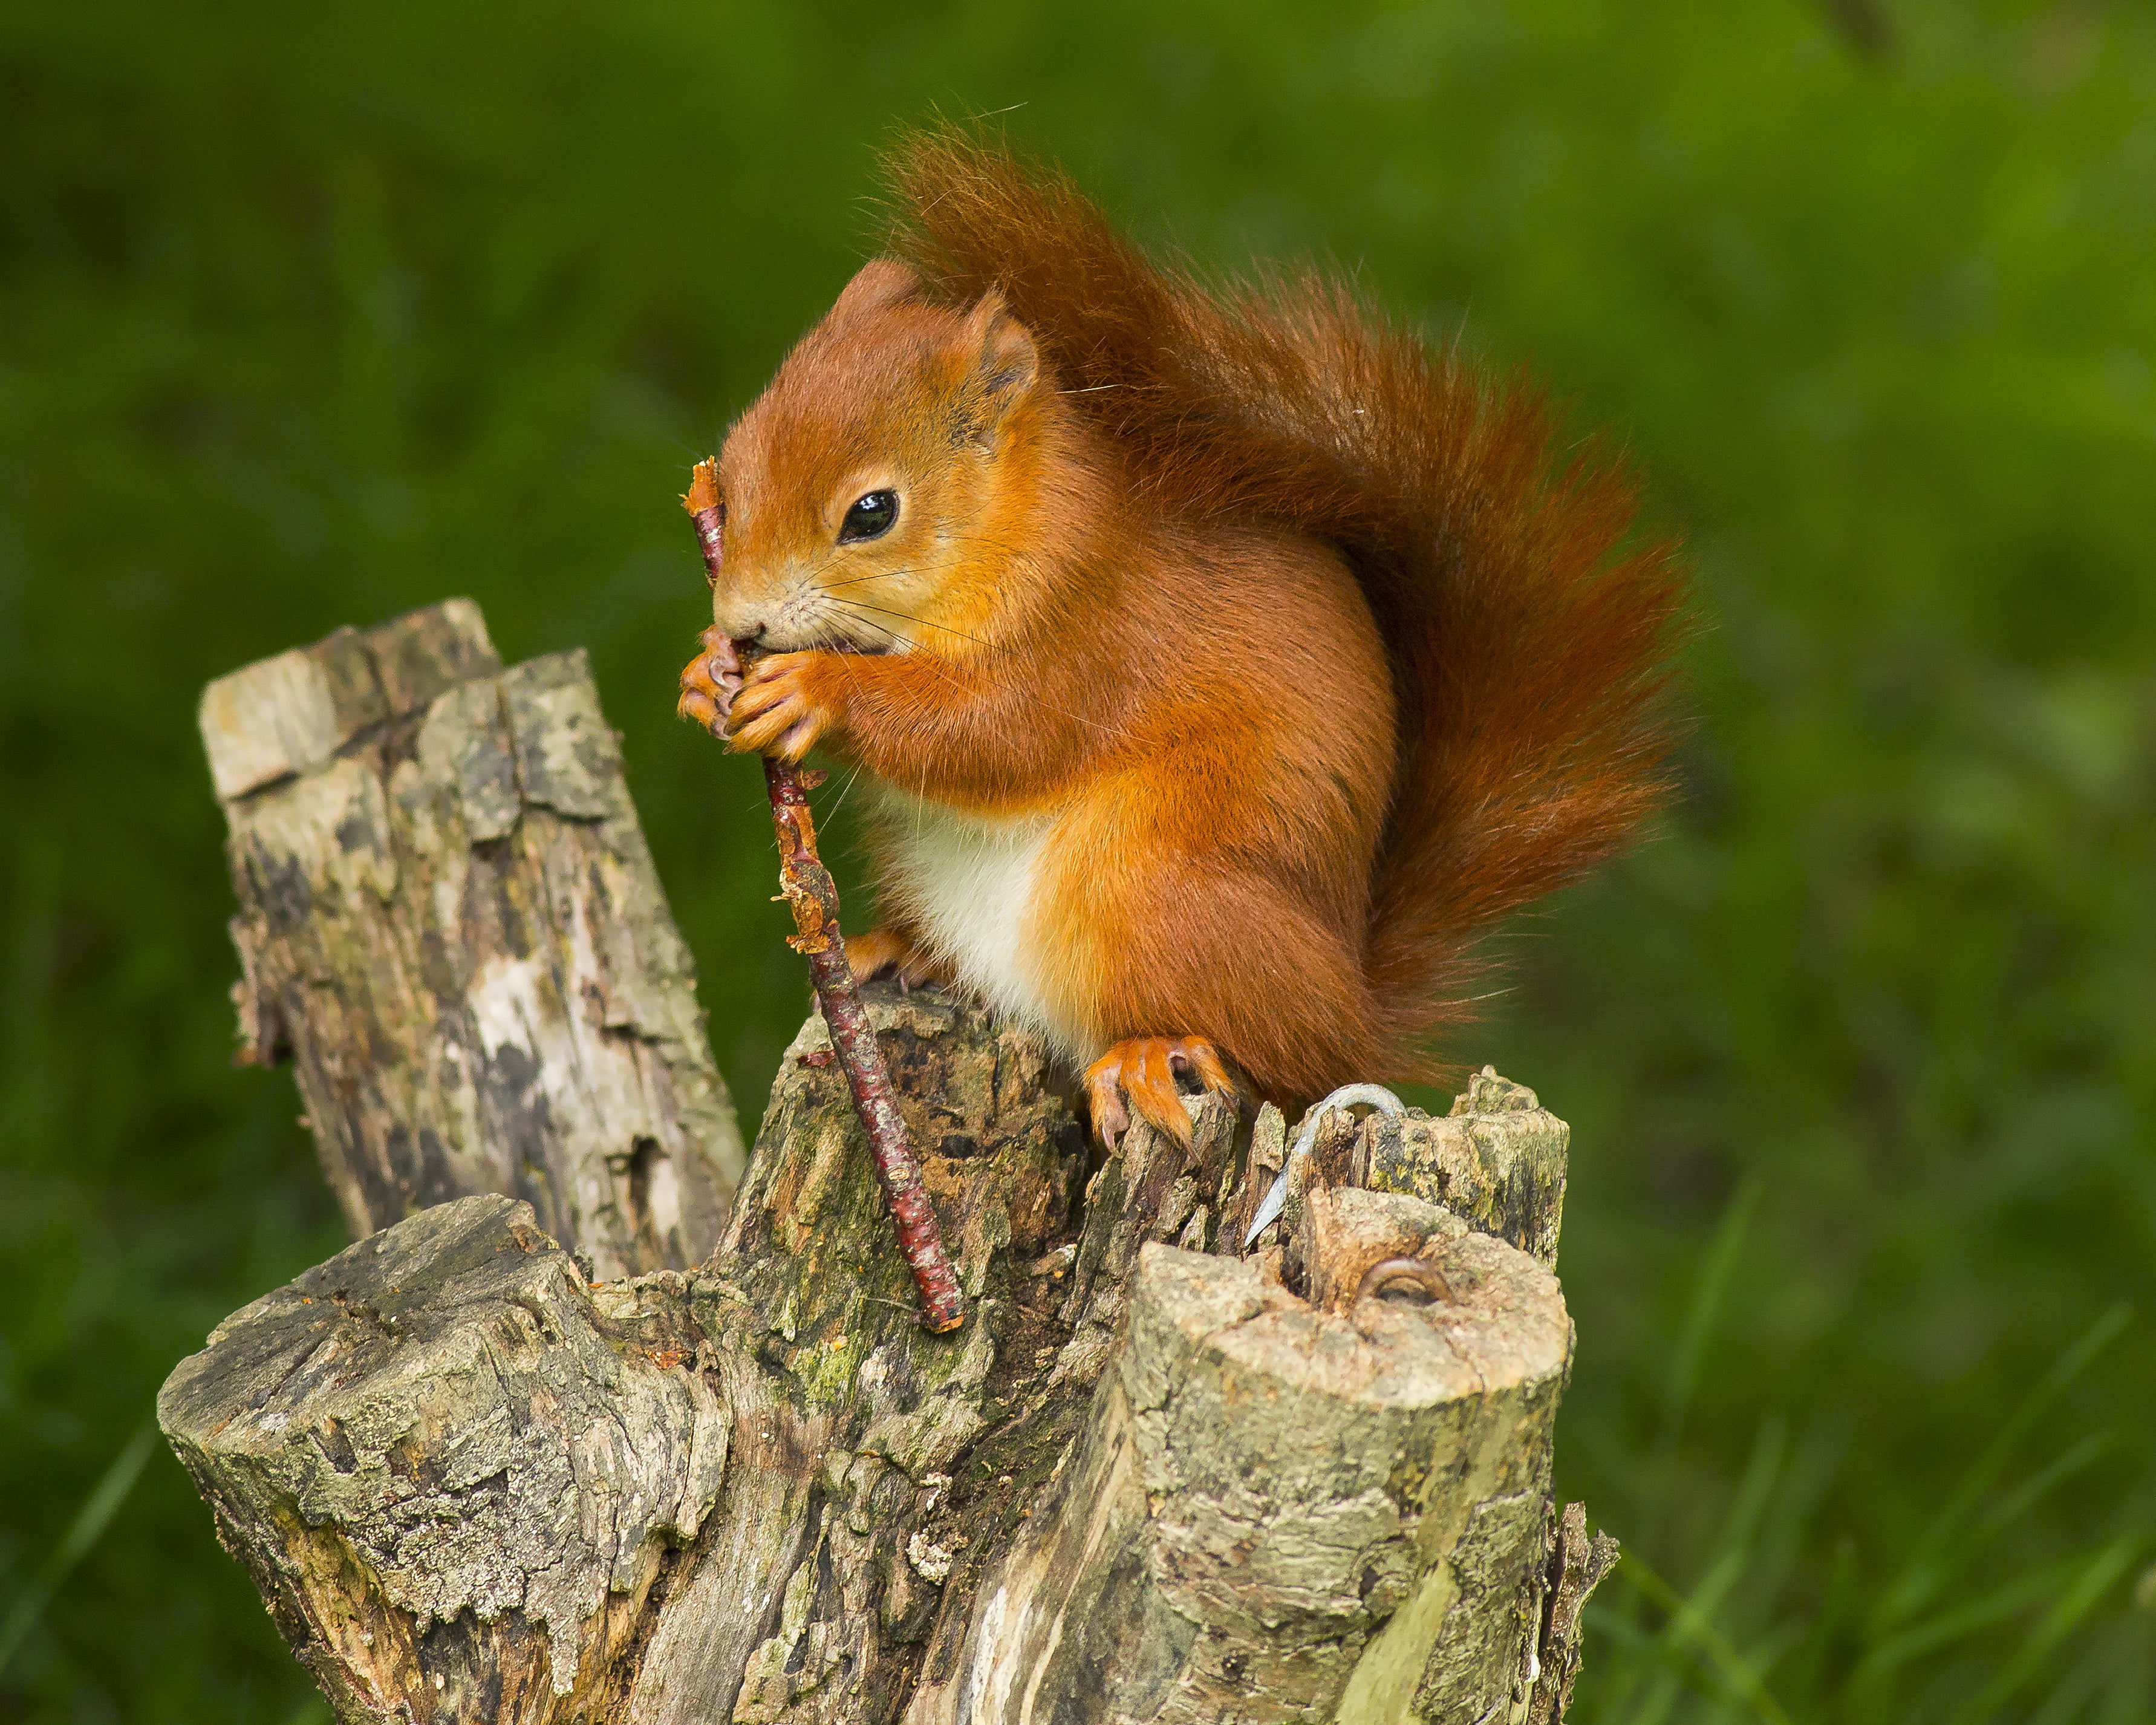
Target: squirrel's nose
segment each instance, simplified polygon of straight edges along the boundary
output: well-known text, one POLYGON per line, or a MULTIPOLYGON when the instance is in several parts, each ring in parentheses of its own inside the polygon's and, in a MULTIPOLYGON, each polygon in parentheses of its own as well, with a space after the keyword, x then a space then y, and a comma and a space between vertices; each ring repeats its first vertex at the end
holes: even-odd
POLYGON ((752 607, 742 603, 736 596, 721 596, 714 601, 714 621, 738 646, 747 647, 760 642, 767 632, 769 619, 753 616, 752 607))

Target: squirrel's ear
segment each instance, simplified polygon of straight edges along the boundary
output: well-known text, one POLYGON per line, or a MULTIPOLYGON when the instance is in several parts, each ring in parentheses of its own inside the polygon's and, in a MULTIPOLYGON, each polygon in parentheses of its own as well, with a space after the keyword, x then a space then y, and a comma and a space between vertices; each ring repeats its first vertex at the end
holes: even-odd
POLYGON ((1013 405, 1024 394, 1040 374, 1038 350, 1029 332, 1009 311, 1000 290, 991 287, 967 316, 964 336, 974 360, 967 389, 971 435, 986 448, 994 449, 997 432, 1013 405))
POLYGON ((915 293, 921 285, 919 278, 911 268, 895 258, 879 257, 865 264, 850 280, 834 304, 830 316, 839 321, 896 304, 915 293))

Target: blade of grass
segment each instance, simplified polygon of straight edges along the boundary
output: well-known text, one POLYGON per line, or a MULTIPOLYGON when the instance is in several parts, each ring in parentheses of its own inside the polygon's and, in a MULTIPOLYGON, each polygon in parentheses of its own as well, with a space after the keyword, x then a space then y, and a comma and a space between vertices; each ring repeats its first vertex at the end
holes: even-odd
MULTIPOLYGON (((1712 1630, 1712 1619, 1747 1569, 1759 1525, 1773 1495, 1785 1450, 1786 1425, 1778 1415, 1762 1422, 1751 1458, 1710 1553, 1705 1571, 1688 1596, 1678 1597, 1682 1611, 1672 1611, 1647 1588, 1638 1590, 1663 1610, 1666 1624, 1656 1640, 1664 1669, 1648 1686, 1640 1705, 1627 1715, 1631 1725, 1662 1725, 1677 1701, 1681 1684, 1691 1683, 1700 1664, 1689 1645, 1699 1625, 1712 1630)), ((1717 1631, 1712 1631, 1730 1658, 1750 1670, 1717 1631)))
MULTIPOLYGON (((1699 1266, 1665 1386, 1654 1455, 1657 1461, 1652 1490, 1657 1502, 1665 1502, 1675 1479, 1672 1463, 1707 1348, 1722 1312, 1763 1187, 1757 1177, 1748 1177, 1732 1194, 1699 1266)), ((1631 1725, 1663 1725, 1679 1694, 1676 1676, 1684 1668, 1678 1663, 1656 1676, 1638 1706, 1625 1713, 1631 1725)), ((1726 1558, 1711 1561, 1700 1584, 1717 1604, 1741 1568, 1741 1554, 1733 1569, 1726 1558)), ((1740 1486, 1738 1505, 1717 1546, 1725 1551, 1748 1496, 1740 1486)), ((1756 1520, 1758 1505, 1753 1504, 1750 1519, 1756 1520)))
MULTIPOLYGON (((2092 1725, 2104 1716, 2098 1702, 2100 1692, 2113 1675, 2106 1660, 2084 1658, 2070 1666, 2034 1712, 2029 1715, 2025 1725, 2067 1725, 2078 1719, 2092 1725)), ((2143 1712, 2136 1718, 2146 1718, 2143 1712)))
POLYGON ((1861 1614, 1861 1577, 1854 1541, 1845 1532, 1835 1540, 1824 1595, 1807 1625, 1807 1635, 1799 1656, 1783 1668, 1784 1692, 1801 1696, 1818 1693, 1830 1662, 1849 1637, 1861 1614))
POLYGON ((2018 1445, 2045 1411, 2127 1327, 2132 1309, 2123 1302, 2107 1310, 2063 1353, 2003 1425, 1920 1536, 1910 1558, 1892 1584, 1884 1591, 1871 1625, 1875 1636, 1917 1614, 1930 1602, 1953 1567, 1946 1561, 1953 1544, 1967 1532, 1984 1495, 1994 1486, 2018 1445))
POLYGON ((1702 1613, 1643 1561, 1628 1551, 1618 1570, 1650 1602, 1666 1615, 1677 1635, 1665 1640, 1674 1652, 1686 1640, 1695 1642, 1723 1681, 1766 1725, 1792 1725, 1789 1717, 1766 1687, 1761 1676, 1702 1613))
POLYGON ((1778 1414, 1763 1421, 1745 1473, 1727 1514, 1705 1575, 1691 1591, 1688 1603, 1703 1619, 1715 1614, 1749 1563, 1758 1526, 1767 1510, 1781 1471, 1786 1448, 1787 1425, 1778 1414))
POLYGON ((2142 1543, 2140 1537, 2128 1534, 2096 1552, 2008 1663, 1977 1697, 1957 1714, 1957 1721, 1976 1721, 1994 1715, 2088 1615, 2131 1565, 2142 1543))
MULTIPOLYGON (((1874 1645, 1858 1661, 1851 1681, 1860 1687, 1937 1648, 1968 1635, 2056 1593, 2066 1574, 2076 1568, 2082 1560, 2075 1558, 2005 1585, 1979 1599, 1937 1615, 1874 1645)), ((2092 1464, 2111 1446, 2110 1434, 2099 1432, 2085 1436, 1972 1523, 1936 1566, 1942 1570, 1963 1568, 1963 1559, 2065 1481, 2092 1464)))
POLYGON ((1928 1652, 1964 1638, 2044 1600, 2056 1598, 2072 1576, 2081 1571, 2086 1560, 2078 1556, 2005 1584, 1976 1599, 1942 1612, 1870 1649, 1859 1661, 1852 1675, 1852 1684, 1869 1684, 1928 1652))
POLYGON ((2116 1434, 2107 1430, 2088 1434, 2007 1495, 1975 1522, 1961 1546, 1964 1552, 2001 1531, 2061 1485, 2100 1459, 2113 1447, 2116 1434))
POLYGON ((1645 1596, 1634 1590, 1625 1594, 1624 1609, 1599 1596, 1589 1605, 1583 1620, 1589 1634, 1606 1636, 1612 1645, 1608 1653, 1598 1652, 1589 1664, 1602 1703, 1596 1716, 1612 1722, 1633 1720, 1635 1701, 1650 1673, 1661 1673, 1666 1657, 1659 1639, 1636 1620, 1636 1614, 1645 1608, 1645 1596))
POLYGON ((136 1430, 90 1492, 49 1558, 0 1622, 0 1673, 3 1673, 40 1617, 57 1587, 101 1536, 133 1487, 152 1450, 157 1435, 154 1426, 146 1424, 136 1430))
POLYGON ((1757 1176, 1747 1176, 1729 1201, 1702 1262, 1665 1387, 1659 1445, 1664 1450, 1675 1444, 1689 1408, 1708 1342, 1723 1307, 1749 1226, 1764 1188, 1757 1176))

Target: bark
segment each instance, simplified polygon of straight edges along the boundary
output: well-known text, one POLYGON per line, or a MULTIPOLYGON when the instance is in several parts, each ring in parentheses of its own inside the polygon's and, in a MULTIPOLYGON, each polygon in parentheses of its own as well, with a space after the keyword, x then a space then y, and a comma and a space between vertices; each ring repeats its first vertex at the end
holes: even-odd
POLYGON ((1544 1574, 1550 1433, 1572 1337, 1554 1279, 1532 1259, 1419 1198, 1348 1189, 1306 1194, 1301 1243, 1314 1301, 1219 1248, 1248 1186, 1270 1178, 1224 1103, 1199 1102, 1188 1148, 1140 1126, 1087 1178, 1087 1143, 1040 1045, 933 994, 876 987, 869 1006, 976 1317, 950 1337, 925 1332, 820 1018, 788 1052, 726 1244, 706 1268, 589 1287, 519 1204, 480 1198, 421 1213, 237 1315, 175 1373, 159 1404, 165 1427, 293 1644, 346 1720, 690 1721, 1462 1719, 1522 1717, 1544 1574), (1356 1299, 1363 1266, 1405 1255, 1435 1263, 1457 1299, 1433 1304, 1416 1288, 1356 1299))
POLYGON ((356 1238, 448 1199, 493 1191, 526 1200, 548 1232, 606 1276, 701 1262, 716 1243, 742 1163, 739 1130, 695 1002, 692 962, 670 917, 583 653, 557 654, 504 671, 471 602, 454 600, 362 632, 348 629, 222 678, 205 691, 200 721, 215 787, 228 819, 243 1060, 291 1059, 325 1172, 356 1238))
POLYGON ((1471 1077, 1445 1117, 1432 1117, 1415 1109, 1398 1118, 1374 1113, 1357 1124, 1342 1114, 1328 1119, 1307 1161, 1293 1171, 1281 1220, 1291 1253, 1306 1184, 1348 1185, 1404 1194, 1438 1203, 1555 1270, 1561 1225, 1569 1127, 1541 1106, 1532 1090, 1500 1077, 1487 1065, 1471 1077))
POLYGON ((1588 1538, 1584 1504, 1568 1503, 1551 1535, 1545 1579, 1538 1679, 1532 1697, 1527 1725, 1557 1725, 1568 1706, 1581 1663, 1581 1616, 1589 1596, 1620 1558, 1619 1542, 1602 1531, 1588 1538))
MULTIPOLYGON (((1073 1112, 1071 1086, 1034 1038, 936 993, 878 984, 864 993, 875 1040, 972 1316, 947 1335, 925 1329, 829 1033, 813 1015, 788 1050, 717 1250, 700 1265, 594 1282, 531 1204, 490 1194, 418 1210, 228 1319, 165 1385, 159 1419, 285 1634, 345 1721, 741 1722, 741 1725, 1107 1725, 1110 1721, 1544 1721, 1559 1717, 1576 1668, 1579 1605, 1610 1554, 1550 1502, 1551 1433, 1573 1337, 1553 1273, 1566 1128, 1486 1069, 1447 1118, 1337 1123, 1297 1176, 1283 1223, 1251 1256, 1237 1247, 1282 1158, 1287 1125, 1270 1106, 1247 1122, 1219 1097, 1194 1098, 1188 1144, 1139 1124, 1102 1155, 1073 1112)), ((523 764, 512 679, 476 663, 467 677, 326 747, 295 724, 275 773, 229 791, 243 876, 273 879, 256 821, 349 761, 375 774, 387 816, 321 860, 306 898, 261 941, 250 976, 294 1050, 340 1048, 357 997, 326 956, 440 944, 444 857, 465 886, 534 834, 547 845, 619 845, 627 804, 565 819, 523 764), (442 780, 424 777, 429 730, 470 701, 499 739, 520 810, 514 829, 472 844, 442 780), (386 852, 398 867, 390 891, 336 870, 386 852)), ((372 1122, 443 1106, 393 1034, 336 1070, 372 1122)), ((480 1109, 469 1140, 484 1155, 517 1116, 480 1109)), ((509 923, 458 922, 470 965, 509 923)), ((336 832, 287 817, 273 832, 336 832)), ((444 1021, 470 1009, 442 988, 444 1021)))

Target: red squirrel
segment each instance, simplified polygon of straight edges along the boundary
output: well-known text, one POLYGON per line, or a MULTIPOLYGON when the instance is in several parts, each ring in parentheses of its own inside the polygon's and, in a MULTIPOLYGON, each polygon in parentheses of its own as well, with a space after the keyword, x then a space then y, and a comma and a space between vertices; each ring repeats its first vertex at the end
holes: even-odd
POLYGON ((1238 1067, 1258 1095, 1294 1106, 1353 1078, 1440 1076, 1433 1038, 1463 1022, 1486 977, 1475 946, 1497 918, 1612 855, 1662 794, 1663 687, 1682 580, 1670 545, 1630 546, 1633 483, 1591 447, 1553 455, 1554 417, 1531 388, 1481 375, 1455 348, 1434 350, 1323 275, 1279 276, 1223 295, 1149 260, 1063 177, 946 131, 906 139, 888 166, 898 214, 893 252, 864 266, 728 434, 718 461, 726 545, 704 649, 683 674, 680 711, 741 749, 798 761, 814 748, 860 769, 873 810, 869 855, 886 926, 847 942, 855 973, 947 980, 1042 1033, 1086 1079, 1096 1130, 1111 1143, 1136 1113, 1187 1137, 1178 1076, 1229 1092, 1238 1067))

